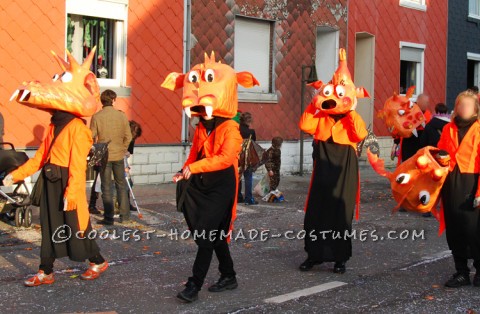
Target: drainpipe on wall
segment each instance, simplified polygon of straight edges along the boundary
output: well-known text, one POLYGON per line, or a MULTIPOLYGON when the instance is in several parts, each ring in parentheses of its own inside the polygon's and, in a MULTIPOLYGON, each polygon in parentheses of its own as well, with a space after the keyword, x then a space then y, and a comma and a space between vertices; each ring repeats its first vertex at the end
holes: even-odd
MULTIPOLYGON (((191 0, 184 0, 184 23, 183 46, 183 56, 184 54, 183 63, 183 73, 187 73, 190 68, 190 61, 191 39, 191 0)), ((186 145, 188 142, 189 118, 184 113, 182 109, 182 125, 181 138, 182 144, 186 145)))

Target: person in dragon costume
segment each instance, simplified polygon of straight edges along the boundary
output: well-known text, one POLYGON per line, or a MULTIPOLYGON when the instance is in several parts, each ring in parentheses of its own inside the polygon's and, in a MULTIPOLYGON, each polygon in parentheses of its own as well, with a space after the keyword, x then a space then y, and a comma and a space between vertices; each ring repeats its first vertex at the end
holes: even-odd
POLYGON ((54 283, 53 266, 55 259, 68 256, 73 261, 84 262, 87 258, 90 262, 89 267, 80 277, 85 280, 97 279, 109 266, 102 256, 99 248, 95 241, 85 236, 91 230, 91 226, 86 195, 86 159, 92 144, 91 132, 80 117, 90 117, 96 112, 100 94, 97 79, 89 69, 95 53, 94 47, 82 64, 78 63, 67 50, 67 62, 51 51, 61 68, 61 74, 53 75, 53 82, 41 83, 37 81, 27 82, 13 93, 11 100, 15 99, 19 104, 50 112, 52 116, 46 137, 33 157, 6 177, 3 183, 7 186, 24 179, 41 169, 40 178, 41 195, 39 199, 41 232, 40 264, 38 273, 24 282, 25 286, 36 286, 54 283), (63 228, 64 233, 56 232, 63 228), (67 241, 63 236, 70 237, 67 241))
POLYGON ((229 66, 216 61, 213 51, 210 57, 205 53, 205 63, 196 65, 187 74, 170 73, 162 83, 162 87, 172 90, 183 88, 182 107, 188 117, 196 116, 201 119, 195 130, 191 150, 182 170, 173 177, 173 181, 177 183, 177 208, 183 212, 189 228, 198 247, 196 258, 193 267, 193 275, 188 278, 185 289, 176 296, 183 301, 192 302, 196 300, 206 277, 214 251, 219 261, 220 279, 208 289, 211 293, 234 289, 238 286, 228 244, 236 215, 238 172, 238 157, 242 142, 238 123, 231 119, 236 116, 238 107, 237 84, 249 88, 259 83, 250 72, 236 72, 229 66))
POLYGON ((345 49, 339 49, 340 63, 330 82, 326 84, 320 81, 309 84, 316 88, 318 92, 301 117, 299 124, 300 129, 314 137, 314 164, 310 187, 305 208, 304 228, 306 232, 305 247, 308 257, 300 266, 301 271, 311 270, 315 264, 320 264, 324 262, 335 262, 334 273, 344 273, 346 269, 346 261, 351 257, 352 251, 351 238, 345 235, 347 231, 351 232, 354 209, 357 203, 357 220, 358 218, 359 188, 359 176, 358 161, 356 153, 357 143, 361 142, 368 134, 364 121, 355 110, 357 103, 357 98, 369 96, 365 89, 355 87, 347 66, 345 49), (331 231, 328 235, 322 232, 331 231), (339 239, 333 236, 340 234, 339 239))

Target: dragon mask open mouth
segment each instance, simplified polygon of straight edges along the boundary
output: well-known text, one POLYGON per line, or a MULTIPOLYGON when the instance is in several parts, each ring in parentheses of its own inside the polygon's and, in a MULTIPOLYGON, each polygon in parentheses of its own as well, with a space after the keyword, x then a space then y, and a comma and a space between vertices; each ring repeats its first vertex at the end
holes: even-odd
POLYGON ((81 117, 87 117, 91 116, 97 111, 97 107, 100 101, 100 89, 95 75, 89 70, 95 53, 96 47, 94 47, 81 66, 67 50, 67 61, 63 60, 52 51, 54 57, 58 63, 61 69, 61 74, 55 74, 52 79, 52 82, 44 83, 37 81, 24 82, 11 96, 10 101, 15 100, 19 103, 34 108, 49 111, 60 110, 68 112, 81 117))

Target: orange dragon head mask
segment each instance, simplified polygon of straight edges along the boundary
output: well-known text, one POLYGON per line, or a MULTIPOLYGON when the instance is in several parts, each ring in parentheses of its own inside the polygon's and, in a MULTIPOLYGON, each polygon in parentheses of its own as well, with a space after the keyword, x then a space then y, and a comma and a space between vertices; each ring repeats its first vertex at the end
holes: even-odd
POLYGON ((230 66, 215 61, 215 55, 212 51, 210 58, 205 52, 205 62, 194 66, 188 73, 184 74, 173 72, 167 76, 161 86, 173 91, 179 88, 183 88, 182 106, 187 116, 204 116, 210 118, 214 116, 218 117, 231 118, 236 117, 238 106, 237 86, 239 84, 246 88, 250 88, 260 84, 250 72, 241 72, 237 73, 230 66))
POLYGON ((401 207, 414 212, 425 213, 433 210, 437 202, 440 191, 448 173, 450 157, 447 152, 431 146, 428 146, 421 149, 413 156, 398 166, 393 173, 387 172, 384 167, 384 161, 374 154, 367 150, 369 162, 377 173, 389 179, 393 195, 398 205, 395 209, 401 207))
POLYGON ((358 98, 370 97, 367 91, 362 87, 356 88, 354 84, 347 66, 346 53, 345 49, 341 48, 339 51, 339 66, 333 76, 332 80, 327 84, 325 84, 321 81, 317 81, 308 85, 312 86, 318 90, 312 101, 317 109, 328 114, 343 114, 355 108, 358 98))
POLYGON ((408 89, 406 96, 397 95, 396 93, 391 97, 387 99, 382 110, 378 113, 378 117, 384 120, 389 132, 390 132, 393 137, 402 137, 407 138, 413 135, 418 137, 417 128, 419 125, 425 126, 425 118, 419 106, 411 101, 410 98, 412 97, 415 86, 413 86, 408 89))
POLYGON ((10 100, 14 99, 19 103, 34 108, 50 111, 60 110, 68 112, 80 117, 88 117, 93 115, 97 110, 97 106, 100 101, 100 91, 96 76, 89 70, 95 53, 95 46, 81 65, 77 62, 71 54, 67 51, 67 61, 63 60, 52 51, 54 57, 58 63, 61 69, 60 74, 54 74, 52 82, 44 83, 37 81, 24 82, 21 87, 14 92, 10 100))

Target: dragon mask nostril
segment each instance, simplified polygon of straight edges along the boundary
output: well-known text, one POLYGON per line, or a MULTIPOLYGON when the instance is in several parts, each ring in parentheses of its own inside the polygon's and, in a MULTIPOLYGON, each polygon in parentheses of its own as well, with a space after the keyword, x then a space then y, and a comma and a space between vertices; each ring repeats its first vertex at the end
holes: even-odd
POLYGON ((322 102, 321 108, 326 110, 327 109, 332 109, 336 107, 337 105, 336 101, 332 99, 328 99, 330 100, 326 100, 322 102))

